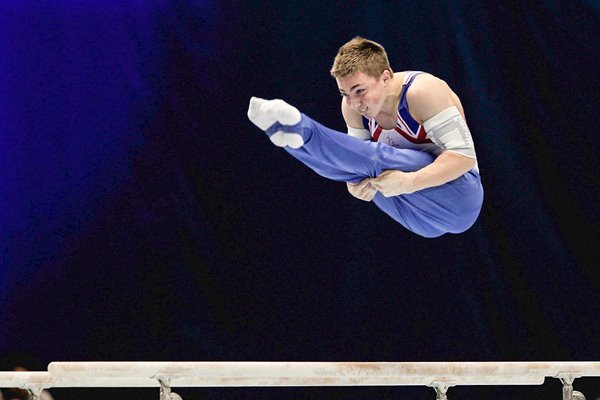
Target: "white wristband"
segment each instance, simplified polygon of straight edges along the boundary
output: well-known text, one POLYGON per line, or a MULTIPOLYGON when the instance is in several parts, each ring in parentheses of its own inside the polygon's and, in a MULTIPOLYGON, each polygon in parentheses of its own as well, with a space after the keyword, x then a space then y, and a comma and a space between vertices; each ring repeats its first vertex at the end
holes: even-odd
POLYGON ((348 126, 347 127, 348 131, 348 135, 351 136, 364 140, 370 140, 371 136, 370 132, 366 129, 362 128, 355 128, 348 126))

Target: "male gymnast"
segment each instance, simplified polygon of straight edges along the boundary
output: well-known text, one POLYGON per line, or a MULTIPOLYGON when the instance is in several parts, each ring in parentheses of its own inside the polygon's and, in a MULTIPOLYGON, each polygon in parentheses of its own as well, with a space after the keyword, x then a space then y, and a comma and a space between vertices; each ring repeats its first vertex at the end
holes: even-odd
POLYGON ((325 127, 282 100, 266 100, 254 97, 250 101, 248 117, 257 126, 266 132, 272 142, 321 175, 336 181, 346 182, 349 192, 358 199, 374 202, 380 209, 412 232, 424 237, 437 237, 447 233, 462 233, 474 224, 482 207, 483 193, 473 141, 464 116, 464 110, 458 97, 444 81, 430 74, 418 71, 392 72, 385 49, 380 44, 361 37, 356 37, 338 49, 331 71, 342 96, 341 110, 348 129, 348 135, 325 127))

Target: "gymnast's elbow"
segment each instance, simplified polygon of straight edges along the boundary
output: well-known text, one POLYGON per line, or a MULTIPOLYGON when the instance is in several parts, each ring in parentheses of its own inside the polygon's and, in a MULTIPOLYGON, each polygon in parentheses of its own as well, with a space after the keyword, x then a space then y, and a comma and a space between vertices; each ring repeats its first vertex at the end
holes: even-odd
POLYGON ((454 167, 460 175, 467 172, 476 167, 477 161, 474 151, 462 151, 459 149, 447 149, 442 153, 444 158, 451 159, 454 167))
POLYGON ((466 173, 467 172, 476 167, 477 163, 476 157, 467 155, 460 153, 455 153, 458 154, 461 160, 463 167, 466 173))

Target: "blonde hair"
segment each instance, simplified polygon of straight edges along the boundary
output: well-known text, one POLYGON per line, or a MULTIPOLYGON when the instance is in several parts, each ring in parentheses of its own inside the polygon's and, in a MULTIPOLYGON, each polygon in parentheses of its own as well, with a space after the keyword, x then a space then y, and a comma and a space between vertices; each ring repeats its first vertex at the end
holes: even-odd
POLYGON ((387 54, 383 46, 373 41, 357 36, 345 44, 339 49, 330 72, 334 78, 343 78, 348 77, 358 72, 362 72, 372 77, 379 78, 384 71, 388 69, 392 75, 393 72, 390 66, 387 54))

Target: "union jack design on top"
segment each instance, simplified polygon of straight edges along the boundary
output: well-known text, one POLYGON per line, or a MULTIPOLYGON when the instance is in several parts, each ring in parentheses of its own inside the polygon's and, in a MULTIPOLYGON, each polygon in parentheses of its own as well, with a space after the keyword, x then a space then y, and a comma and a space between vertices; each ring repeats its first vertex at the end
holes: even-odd
MULTIPOLYGON (((407 72, 406 78, 406 82, 403 86, 398 107, 395 131, 408 141, 415 144, 426 144, 433 143, 426 137, 427 135, 422 125, 413 119, 409 112, 406 97, 407 90, 413 82, 415 77, 422 72, 416 71, 407 72)), ((383 130, 374 119, 368 120, 369 130, 372 134, 374 140, 377 142, 383 130)))

